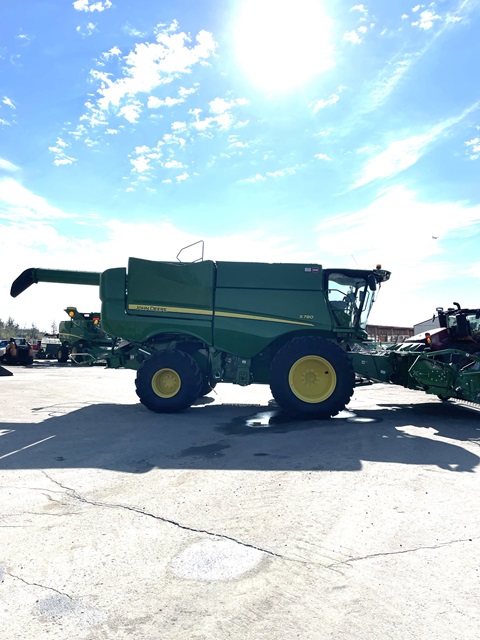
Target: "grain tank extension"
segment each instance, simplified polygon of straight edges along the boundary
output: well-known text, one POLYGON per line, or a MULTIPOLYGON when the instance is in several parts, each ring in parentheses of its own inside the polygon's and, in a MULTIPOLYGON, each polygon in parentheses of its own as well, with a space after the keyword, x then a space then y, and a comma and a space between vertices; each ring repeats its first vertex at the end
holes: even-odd
POLYGON ((325 269, 319 264, 283 264, 205 261, 188 263, 158 262, 131 257, 127 268, 113 268, 100 273, 37 269, 27 269, 13 283, 11 293, 14 298, 36 281, 98 285, 101 303, 101 328, 114 340, 106 361, 108 367, 137 369, 136 391, 142 403, 155 412, 173 412, 185 409, 220 382, 229 382, 244 386, 252 383, 269 384, 273 395, 281 407, 289 413, 323 418, 335 415, 349 402, 355 383, 355 375, 350 356, 350 350, 367 339, 366 326, 370 310, 381 283, 389 279, 390 273, 378 267, 370 270, 350 269, 325 269))

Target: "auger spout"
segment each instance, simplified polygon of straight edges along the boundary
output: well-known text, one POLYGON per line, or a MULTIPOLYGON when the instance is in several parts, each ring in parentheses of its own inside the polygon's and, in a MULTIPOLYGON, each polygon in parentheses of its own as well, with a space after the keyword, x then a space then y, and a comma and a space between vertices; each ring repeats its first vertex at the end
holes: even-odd
POLYGON ((63 284, 75 284, 99 286, 100 280, 100 272, 75 271, 33 268, 29 268, 16 278, 11 287, 11 296, 15 298, 33 284, 40 282, 47 282, 63 284))

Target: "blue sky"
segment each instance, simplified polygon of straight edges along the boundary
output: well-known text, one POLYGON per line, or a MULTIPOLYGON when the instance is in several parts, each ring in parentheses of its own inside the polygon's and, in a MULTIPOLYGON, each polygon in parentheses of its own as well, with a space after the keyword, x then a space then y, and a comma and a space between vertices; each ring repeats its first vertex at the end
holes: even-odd
POLYGON ((155 2, 144 0, 3 0, 0 9, 0 227, 2 267, 0 271, 0 317, 47 329, 63 318, 66 305, 88 312, 100 308, 95 288, 38 284, 14 300, 9 294, 11 281, 28 266, 99 271, 125 265, 129 256, 173 261, 181 247, 203 239, 207 259, 278 262, 317 262, 326 266, 370 268, 379 262, 393 274, 383 288, 371 316, 371 323, 412 325, 431 316, 437 306, 478 306, 480 218, 480 46, 479 0, 443 0, 422 4, 393 0, 362 3, 309 0, 183 0, 155 2))

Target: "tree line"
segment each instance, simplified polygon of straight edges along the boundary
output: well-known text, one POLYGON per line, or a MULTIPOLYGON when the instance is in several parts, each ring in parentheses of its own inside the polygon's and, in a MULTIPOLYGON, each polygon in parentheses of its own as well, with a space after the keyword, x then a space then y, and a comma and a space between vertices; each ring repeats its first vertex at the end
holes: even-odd
MULTIPOLYGON (((9 317, 6 321, 0 320, 0 339, 9 339, 13 337, 24 337, 28 340, 38 340, 47 332, 39 329, 34 323, 29 327, 21 327, 13 318, 9 317)), ((57 333, 58 329, 56 323, 53 321, 51 328, 51 333, 57 333)))

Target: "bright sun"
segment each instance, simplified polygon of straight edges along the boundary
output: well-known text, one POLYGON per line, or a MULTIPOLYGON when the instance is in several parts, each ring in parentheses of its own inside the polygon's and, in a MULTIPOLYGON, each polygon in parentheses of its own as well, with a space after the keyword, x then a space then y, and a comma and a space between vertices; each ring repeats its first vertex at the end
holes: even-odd
POLYGON ((334 66, 333 54, 329 39, 331 20, 324 14, 320 0, 243 0, 240 6, 235 26, 234 44, 238 61, 251 82, 265 90, 275 92, 286 91, 301 86, 318 74, 334 66))

